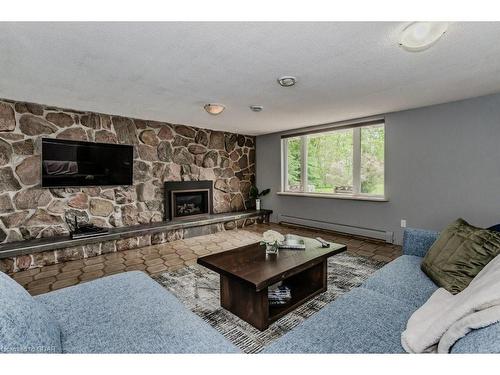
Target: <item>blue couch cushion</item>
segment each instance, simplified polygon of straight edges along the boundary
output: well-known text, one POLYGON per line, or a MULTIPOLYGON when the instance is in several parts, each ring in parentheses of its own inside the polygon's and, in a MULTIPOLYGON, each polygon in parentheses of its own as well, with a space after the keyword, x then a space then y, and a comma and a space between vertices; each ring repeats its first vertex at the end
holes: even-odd
POLYGON ((439 236, 439 232, 429 230, 406 228, 403 234, 403 255, 411 255, 415 256, 424 257, 429 249, 438 238, 439 236))
POLYGON ((419 307, 425 303, 428 299, 438 288, 436 284, 426 276, 424 272, 419 268, 423 258, 415 256, 403 255, 385 266, 374 273, 362 286, 363 287, 412 305, 419 307))
POLYGON ((38 302, 22 287, 16 282, 4 273, 0 272, 0 353, 61 353, 61 339, 59 327, 56 320, 52 318, 44 306, 38 302))
POLYGON ((487 229, 495 231, 500 232, 500 224, 496 224, 496 225, 490 227, 487 229))
POLYGON ((42 302, 59 322, 62 333, 62 352, 75 353, 233 353, 239 350, 212 327, 186 308, 170 293, 142 272, 135 271, 115 275, 38 296, 38 301, 42 302))
POLYGON ((472 331, 455 343, 451 350, 451 353, 500 353, 500 322, 486 327, 472 331))
POLYGON ((403 353, 404 350, 401 345, 401 333, 405 329, 407 321, 416 308, 412 305, 396 300, 365 288, 356 288, 342 296, 312 316, 300 325, 283 336, 266 348, 265 353, 403 353))

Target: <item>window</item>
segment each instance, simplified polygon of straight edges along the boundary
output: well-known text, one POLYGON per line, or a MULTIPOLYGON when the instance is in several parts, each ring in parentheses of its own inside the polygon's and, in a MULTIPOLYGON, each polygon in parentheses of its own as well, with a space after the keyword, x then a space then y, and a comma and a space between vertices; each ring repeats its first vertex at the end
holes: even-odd
POLYGON ((364 198, 368 197, 385 198, 384 164, 385 152, 385 127, 383 122, 377 121, 369 124, 350 127, 332 128, 323 131, 282 138, 284 159, 283 180, 284 191, 294 193, 311 193, 364 198))

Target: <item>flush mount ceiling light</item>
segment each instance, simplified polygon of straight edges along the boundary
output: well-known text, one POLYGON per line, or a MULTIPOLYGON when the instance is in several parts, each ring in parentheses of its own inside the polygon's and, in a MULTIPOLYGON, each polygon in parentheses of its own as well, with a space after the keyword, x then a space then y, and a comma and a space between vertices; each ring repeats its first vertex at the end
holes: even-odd
POLYGON ((225 109, 225 106, 221 104, 215 103, 204 104, 204 108, 206 111, 207 112, 212 115, 218 115, 222 113, 225 109))
POLYGON ((290 87, 295 85, 297 80, 296 81, 296 77, 290 76, 285 76, 278 78, 277 82, 283 87, 290 87))
POLYGON ((401 33, 399 45, 404 49, 411 52, 419 52, 427 49, 437 42, 442 36, 446 32, 448 24, 444 22, 413 22, 406 27, 401 33))
POLYGON ((264 107, 260 105, 250 105, 250 109, 255 112, 260 112, 262 111, 264 107))

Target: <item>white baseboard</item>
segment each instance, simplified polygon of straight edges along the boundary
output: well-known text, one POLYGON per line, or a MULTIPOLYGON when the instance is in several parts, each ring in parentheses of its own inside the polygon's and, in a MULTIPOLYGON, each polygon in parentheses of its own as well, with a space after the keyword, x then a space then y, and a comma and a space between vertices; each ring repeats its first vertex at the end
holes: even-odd
POLYGON ((345 233, 383 240, 388 243, 393 243, 394 239, 394 234, 392 231, 388 231, 354 226, 317 220, 297 217, 286 215, 278 215, 278 222, 283 223, 287 223, 316 228, 334 231, 337 232, 345 233))

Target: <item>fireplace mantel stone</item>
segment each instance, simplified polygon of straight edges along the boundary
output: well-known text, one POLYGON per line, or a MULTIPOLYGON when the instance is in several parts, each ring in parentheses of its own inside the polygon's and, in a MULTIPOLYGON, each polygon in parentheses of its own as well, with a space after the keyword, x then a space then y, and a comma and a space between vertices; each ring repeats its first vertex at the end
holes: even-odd
POLYGON ((111 228, 107 234, 99 236, 80 239, 73 239, 69 236, 60 236, 13 242, 0 245, 0 270, 10 273, 33 268, 115 252, 178 240, 217 232, 223 230, 250 225, 254 223, 256 219, 265 222, 269 222, 269 217, 273 211, 263 209, 215 214, 208 214, 201 217, 181 219, 165 222, 154 223, 115 228, 111 228))

